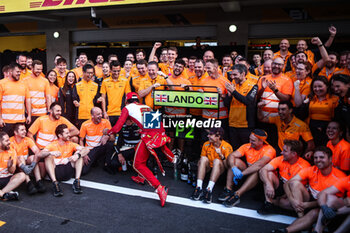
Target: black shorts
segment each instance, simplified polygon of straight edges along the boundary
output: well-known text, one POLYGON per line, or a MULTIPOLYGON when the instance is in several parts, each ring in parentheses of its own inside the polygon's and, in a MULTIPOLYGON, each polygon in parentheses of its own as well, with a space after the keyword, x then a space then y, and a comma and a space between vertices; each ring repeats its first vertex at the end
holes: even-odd
POLYGON ((284 184, 283 180, 280 178, 279 181, 279 185, 275 191, 275 198, 278 197, 280 197, 284 195, 285 193, 283 186, 284 184))
POLYGON ((56 165, 55 172, 56 177, 57 181, 65 181, 70 179, 75 174, 75 170, 72 166, 70 162, 66 163, 68 164, 62 165, 56 165))
POLYGON ((0 189, 3 189, 9 182, 12 176, 7 176, 9 177, 0 178, 0 189))

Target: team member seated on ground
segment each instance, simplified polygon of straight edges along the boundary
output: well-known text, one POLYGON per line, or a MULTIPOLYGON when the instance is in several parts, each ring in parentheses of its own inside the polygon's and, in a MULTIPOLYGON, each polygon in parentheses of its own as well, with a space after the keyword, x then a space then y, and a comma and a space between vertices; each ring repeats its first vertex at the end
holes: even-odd
POLYGON ((18 192, 13 192, 13 190, 22 184, 25 180, 25 173, 21 172, 14 174, 16 167, 16 153, 14 149, 10 147, 10 142, 8 134, 5 132, 1 131, 0 134, 0 191, 0 195, 1 199, 5 201, 10 200, 18 200, 19 196, 18 192))
POLYGON ((200 200, 203 196, 203 202, 208 204, 212 202, 212 192, 215 184, 221 174, 228 168, 227 157, 232 154, 233 150, 230 144, 223 140, 224 132, 224 128, 212 128, 210 131, 208 136, 209 140, 203 144, 200 161, 199 159, 198 163, 197 180, 197 185, 191 197, 189 197, 193 200, 200 200), (202 186, 205 174, 210 172, 210 177, 209 182, 207 188, 203 190, 202 186))
POLYGON ((46 189, 41 179, 40 170, 38 164, 37 164, 40 159, 38 157, 40 150, 36 145, 34 141, 28 137, 26 137, 27 131, 24 123, 16 123, 14 126, 14 136, 10 138, 11 146, 15 149, 17 156, 17 163, 18 167, 24 171, 26 175, 27 191, 30 195, 34 194, 39 191, 41 193, 45 193, 46 189), (29 176, 34 168, 34 174, 36 181, 36 188, 29 176), (34 154, 30 155, 29 154, 30 149, 34 154))
POLYGON ((98 158, 103 157, 104 162, 104 156, 110 156, 113 152, 113 143, 114 137, 112 134, 111 136, 107 134, 108 130, 112 128, 109 120, 103 118, 102 110, 97 107, 93 107, 90 112, 91 112, 91 119, 84 122, 81 127, 80 132, 80 145, 84 147, 84 138, 86 142, 85 146, 90 149, 88 156, 84 157, 84 166, 82 174, 84 175, 89 172, 92 165, 98 158))
POLYGON ((327 136, 329 140, 326 146, 332 150, 332 160, 333 166, 341 170, 346 173, 350 174, 350 143, 343 139, 342 140, 343 133, 343 129, 344 129, 338 122, 332 121, 328 124, 326 131, 327 136))
POLYGON ((255 187, 258 183, 259 179, 259 170, 274 158, 275 158, 276 154, 275 149, 266 142, 267 137, 267 133, 260 129, 256 129, 252 131, 249 140, 250 142, 241 146, 241 147, 230 155, 227 160, 229 167, 227 175, 226 186, 223 193, 219 197, 219 201, 223 201, 223 204, 227 207, 231 207, 237 205, 240 201, 240 197, 246 192, 250 190, 255 187), (232 189, 233 183, 237 186, 239 181, 244 177, 245 179, 241 186, 235 193, 232 189), (247 164, 240 158, 245 157, 247 164))
POLYGON ((319 194, 318 199, 318 203, 322 211, 319 212, 317 223, 315 227, 315 232, 322 233, 325 225, 331 220, 340 215, 348 215, 343 223, 339 227, 335 232, 337 233, 344 232, 344 233, 349 231, 350 225, 350 176, 341 179, 336 183, 332 186, 324 190, 319 194), (340 197, 337 196, 338 193, 346 194, 346 196, 340 197))
POLYGON ((276 206, 284 207, 283 203, 288 201, 283 189, 283 184, 289 180, 295 175, 302 169, 311 166, 307 161, 300 157, 303 152, 303 146, 301 142, 297 140, 284 140, 284 144, 282 153, 282 156, 277 157, 272 160, 259 171, 260 178, 264 185, 265 202, 262 208, 258 210, 258 214, 268 214, 273 213, 275 205, 276 206))
POLYGON ((88 154, 89 150, 88 148, 79 145, 70 141, 70 133, 68 128, 66 124, 61 124, 56 127, 55 133, 58 139, 47 146, 41 151, 41 157, 45 157, 45 164, 46 170, 53 184, 53 193, 55 197, 63 196, 62 190, 58 181, 62 181, 69 180, 75 173, 75 179, 72 186, 74 194, 81 194, 82 192, 80 185, 80 178, 83 166, 83 158, 88 154))
POLYGON ((298 232, 310 228, 314 222, 316 222, 320 210, 317 202, 318 194, 325 189, 333 185, 346 175, 343 172, 332 166, 332 151, 328 148, 324 146, 316 148, 314 152, 314 166, 302 169, 301 171, 286 183, 284 185, 285 192, 288 198, 289 204, 286 203, 286 207, 289 206, 289 208, 295 210, 299 218, 294 221, 291 225, 284 229, 275 230, 274 232, 298 232), (307 183, 308 188, 304 187, 307 183), (305 210, 309 210, 307 214, 305 210))

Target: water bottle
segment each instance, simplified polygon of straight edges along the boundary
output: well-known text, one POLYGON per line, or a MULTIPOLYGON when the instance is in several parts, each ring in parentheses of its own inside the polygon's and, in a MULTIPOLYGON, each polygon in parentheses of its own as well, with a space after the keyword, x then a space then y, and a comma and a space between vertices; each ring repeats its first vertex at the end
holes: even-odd
POLYGON ((181 174, 180 176, 182 181, 183 181, 187 182, 188 178, 188 169, 187 158, 185 157, 182 162, 181 167, 181 174))
POLYGON ((187 183, 191 185, 192 183, 192 173, 190 163, 188 163, 188 176, 187 183))
POLYGON ((174 168, 174 175, 173 173, 174 177, 174 180, 177 180, 178 178, 177 162, 178 157, 175 155, 174 161, 175 160, 173 164, 174 168))

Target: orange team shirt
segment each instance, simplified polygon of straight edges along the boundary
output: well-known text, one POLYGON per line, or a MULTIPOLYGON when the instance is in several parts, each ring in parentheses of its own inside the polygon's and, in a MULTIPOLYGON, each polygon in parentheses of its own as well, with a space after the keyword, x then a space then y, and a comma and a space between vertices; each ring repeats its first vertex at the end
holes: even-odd
POLYGON ((338 70, 334 72, 334 76, 336 74, 341 74, 345 75, 350 76, 350 70, 347 68, 339 68, 338 70))
POLYGON ((149 75, 147 74, 142 76, 142 75, 139 74, 135 76, 131 76, 132 81, 131 82, 134 88, 135 88, 135 92, 137 93, 138 92, 140 88, 140 84, 141 80, 142 80, 149 77, 149 75))
MULTIPOLYGON (((220 119, 224 119, 228 118, 228 110, 226 106, 224 104, 223 98, 220 98, 219 103, 219 118, 218 115, 218 110, 210 109, 203 109, 202 112, 202 117, 207 119, 211 118, 220 119)), ((224 95, 227 94, 227 90, 225 86, 225 83, 229 82, 227 79, 222 76, 217 77, 219 78, 214 79, 209 76, 204 79, 201 79, 200 85, 205 86, 212 86, 219 87, 222 91, 224 95)), ((217 89, 212 87, 203 87, 205 88, 200 88, 203 89, 205 93, 206 92, 217 92, 217 89)))
POLYGON ((329 81, 334 74, 339 74, 341 71, 341 69, 337 67, 333 68, 335 69, 330 70, 327 68, 325 67, 324 66, 318 74, 318 76, 323 76, 327 77, 328 81, 329 81))
POLYGON ((53 151, 57 151, 61 152, 61 155, 59 157, 55 157, 54 159, 55 165, 64 165, 68 163, 69 162, 68 158, 72 156, 74 152, 78 150, 80 146, 80 145, 77 144, 70 141, 64 142, 63 146, 62 144, 61 146, 57 140, 44 147, 46 149, 51 152, 53 151))
POLYGON ((19 143, 16 141, 14 136, 13 135, 10 139, 11 144, 15 150, 17 155, 17 157, 23 156, 25 160, 28 158, 28 154, 29 152, 28 148, 30 148, 33 152, 35 147, 36 146, 34 141, 31 138, 27 137, 23 138, 19 143))
POLYGON ((264 69, 264 64, 263 64, 258 67, 254 69, 254 71, 257 76, 261 76, 265 74, 263 74, 264 69), (262 73, 262 74, 259 74, 259 67, 261 69, 262 73))
MULTIPOLYGON (((207 73, 204 73, 201 77, 193 76, 188 79, 191 83, 191 85, 196 86, 200 86, 201 84, 201 80, 202 80, 209 76, 208 75, 207 73)), ((202 109, 194 108, 190 108, 190 114, 194 116, 202 116, 202 109)), ((193 92, 194 91, 198 91, 199 89, 203 89, 200 87, 192 87, 193 92)))
MULTIPOLYGON (((306 77, 306 78, 300 81, 299 88, 300 94, 305 96, 307 97, 310 93, 311 89, 310 88, 312 80, 310 77, 306 77)), ((295 97, 295 89, 293 89, 293 92, 291 101, 295 107, 294 95, 295 97)), ((294 82, 297 80, 295 79, 292 81, 294 82)))
POLYGON ((28 131, 34 135, 37 134, 36 139, 36 143, 40 150, 41 149, 42 149, 53 141, 57 139, 56 135, 55 134, 56 127, 61 124, 65 124, 67 125, 69 129, 75 126, 71 123, 65 118, 61 116, 58 121, 56 120, 52 121, 47 114, 44 116, 40 117, 36 120, 34 122, 31 126, 28 131))
POLYGON ((166 75, 171 76, 171 75, 173 72, 173 67, 169 66, 171 65, 167 63, 158 63, 160 70, 166 75))
POLYGON ((95 75, 98 79, 99 78, 103 77, 102 67, 101 67, 97 65, 94 66, 95 70, 95 75))
MULTIPOLYGON (((168 115, 186 115, 186 108, 169 107, 165 107, 165 113, 168 115)), ((175 78, 174 76, 169 76, 170 79, 173 83, 173 85, 177 85, 184 84, 191 85, 191 82, 186 78, 183 75, 184 72, 181 72, 183 73, 179 76, 175 78)), ((185 89, 179 86, 177 86, 173 88, 175 89, 173 90, 179 90, 183 91, 185 89)))
POLYGON ((246 76, 246 79, 251 81, 252 83, 257 84, 258 80, 259 80, 259 76, 257 76, 249 72, 248 72, 246 76))
POLYGON ((119 116, 121 113, 122 100, 123 96, 130 92, 131 92, 130 85, 127 79, 123 77, 119 77, 117 81, 111 78, 106 80, 103 80, 100 92, 102 94, 106 94, 106 95, 108 99, 107 114, 110 116, 119 116))
POLYGON ((128 77, 133 76, 138 76, 139 74, 138 70, 135 63, 134 65, 133 63, 133 65, 130 72, 130 76, 128 77))
POLYGON ((331 149, 332 151, 332 160, 333 166, 344 171, 350 171, 350 143, 343 139, 342 139, 335 145, 334 146, 330 140, 327 144, 327 147, 331 149))
POLYGON ((22 80, 26 77, 30 76, 32 73, 32 71, 26 68, 27 69, 23 69, 25 70, 21 71, 20 77, 20 80, 22 80))
POLYGON ((49 81, 45 78, 40 76, 35 78, 32 74, 32 76, 25 78, 24 77, 24 82, 26 85, 29 91, 31 101, 32 115, 33 116, 41 116, 46 115, 47 111, 46 100, 46 96, 49 95, 50 91, 50 86, 49 81))
POLYGON ((337 107, 339 98, 338 97, 334 95, 330 96, 328 93, 326 97, 324 100, 320 101, 318 100, 317 96, 313 96, 315 97, 310 101, 309 106, 309 118, 314 120, 329 121, 333 118, 334 114, 334 109, 337 107))
POLYGON ((79 137, 81 138, 85 138, 87 143, 84 145, 90 149, 94 149, 93 148, 101 145, 101 139, 103 134, 103 130, 106 129, 110 129, 112 128, 110 123, 109 120, 105 119, 101 119, 101 122, 98 124, 93 123, 92 120, 88 120, 83 123, 80 130, 80 134, 79 137))
POLYGON ((276 157, 276 152, 274 148, 268 144, 264 144, 259 150, 257 150, 251 147, 251 143, 246 143, 248 144, 244 144, 240 147, 239 147, 237 151, 243 156, 241 157, 245 156, 248 166, 250 166, 259 160, 264 156, 266 156, 270 158, 270 160, 276 157))
POLYGON ((16 152, 11 146, 9 150, 0 152, 0 178, 5 178, 13 175, 13 174, 9 172, 7 165, 8 160, 12 159, 14 164, 16 164, 16 156, 17 158, 16 152))
POLYGON ((192 72, 189 68, 185 68, 185 71, 188 78, 192 78, 191 77, 195 76, 195 71, 193 70, 192 72))
POLYGON ((66 69, 64 74, 62 77, 61 75, 58 70, 59 69, 54 68, 54 71, 55 69, 57 75, 57 79, 58 87, 60 88, 64 86, 66 74, 70 71, 66 69))
POLYGON ((342 193, 347 193, 347 197, 350 198, 350 176, 349 176, 342 178, 333 185, 342 193))
POLYGON ((76 84, 76 90, 79 97, 79 103, 80 105, 78 109, 78 119, 90 119, 91 115, 90 111, 94 106, 94 105, 93 101, 97 93, 98 89, 98 84, 91 80, 87 81, 83 79, 84 80, 82 80, 76 84))
MULTIPOLYGON (((334 167, 332 167, 332 170, 330 174, 326 176, 322 175, 321 171, 315 166, 310 166, 312 167, 305 168, 301 170, 298 174, 302 180, 307 182, 308 185, 309 183, 309 189, 314 199, 318 199, 317 198, 318 193, 329 187, 330 187, 340 180, 342 178, 347 176, 341 171, 334 167)), ((342 193, 337 193, 337 196, 342 196, 342 193)))
POLYGON ((290 71, 289 71, 285 73, 285 76, 289 77, 291 80, 295 81, 296 79, 296 74, 295 69, 290 71))
MULTIPOLYGON (((229 119, 229 126, 231 127, 242 128, 246 128, 248 127, 247 114, 247 106, 243 103, 239 101, 233 96, 230 104, 229 119)), ((236 84, 235 83, 236 91, 243 96, 247 96, 247 95, 256 85, 256 83, 250 79, 248 79, 240 85, 236 84)))
POLYGON ((55 85, 53 84, 49 86, 49 94, 51 98, 51 103, 59 101, 58 100, 58 96, 59 88, 55 85))
POLYGON ((284 63, 283 71, 284 73, 286 68, 287 62, 289 58, 292 54, 292 53, 288 51, 287 55, 284 57, 281 55, 281 51, 279 51, 275 53, 274 54, 273 60, 277 58, 282 58, 284 61, 284 63))
MULTIPOLYGON (((201 153, 201 156, 204 156, 208 158, 209 159, 210 167, 213 167, 213 161, 216 159, 221 159, 218 153, 217 153, 213 144, 208 141, 203 144, 203 145, 201 153)), ((232 146, 228 143, 226 141, 222 140, 220 147, 221 152, 224 156, 227 160, 227 158, 233 151, 232 146)))
MULTIPOLYGON (((141 80, 140 85, 139 91, 146 89, 153 85, 153 84, 158 83, 162 85, 167 85, 167 83, 165 79, 161 76, 157 76, 155 79, 151 79, 148 75, 148 77, 141 80)), ((161 86, 154 89, 144 97, 144 103, 153 109, 158 109, 162 107, 160 106, 154 106, 154 90, 164 90, 164 86, 161 86)))
MULTIPOLYGON (((262 109, 263 112, 265 116, 277 116, 278 114, 278 105, 280 101, 279 99, 272 90, 268 87, 267 86, 261 97, 261 100, 265 102, 266 104, 262 109)), ((294 85, 291 79, 286 76, 283 74, 281 74, 276 77, 272 77, 271 73, 270 75, 264 76, 267 80, 276 82, 276 86, 279 91, 280 92, 284 94, 289 95, 291 96, 293 93, 294 85)), ((260 79, 258 83, 259 90, 262 88, 261 79, 260 79)))
POLYGON ((5 123, 10 123, 25 122, 25 99, 30 98, 29 92, 27 86, 21 81, 14 81, 7 79, 3 79, 0 83, 0 94, 1 110, 1 114, 2 118, 5 123))
POLYGON ((298 159, 294 164, 290 164, 289 162, 283 160, 283 156, 281 156, 274 158, 269 164, 276 170, 278 170, 280 176, 284 184, 286 182, 296 175, 301 169, 305 168, 310 167, 310 165, 307 161, 300 157, 298 159))
POLYGON ((71 70, 72 71, 75 73, 77 82, 79 82, 80 78, 81 80, 83 76, 83 72, 82 67, 78 67, 71 70))
POLYGON ((299 140, 300 136, 302 137, 305 142, 307 142, 314 139, 313 138, 311 132, 307 124, 301 120, 294 116, 293 117, 290 123, 286 125, 283 121, 281 121, 279 116, 275 116, 277 117, 270 117, 269 119, 269 123, 274 124, 276 125, 278 133, 278 144, 281 150, 283 149, 283 145, 284 145, 283 141, 286 139, 293 140, 299 140))
POLYGON ((305 50, 307 51, 303 51, 307 54, 308 59, 308 63, 309 61, 312 66, 315 64, 314 53, 310 50, 305 50))

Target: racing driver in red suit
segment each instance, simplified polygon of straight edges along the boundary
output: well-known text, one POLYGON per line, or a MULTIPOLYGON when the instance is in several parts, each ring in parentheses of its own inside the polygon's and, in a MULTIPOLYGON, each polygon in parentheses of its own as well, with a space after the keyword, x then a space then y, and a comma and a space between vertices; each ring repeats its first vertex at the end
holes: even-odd
MULTIPOLYGON (((159 147, 166 156, 168 160, 174 163, 175 162, 174 155, 166 145, 171 140, 165 133, 165 131, 161 122, 159 128, 144 128, 144 113, 153 111, 150 107, 139 103, 138 96, 135 92, 131 92, 126 95, 126 105, 123 109, 117 123, 108 132, 108 134, 116 134, 121 130, 123 125, 128 118, 135 122, 140 129, 141 139, 136 147, 135 152, 133 167, 138 174, 143 178, 154 188, 159 196, 162 208, 165 204, 168 190, 166 186, 161 185, 159 181, 153 174, 147 166, 147 161, 149 157, 150 153, 154 156, 159 168, 163 175, 166 175, 163 168, 154 149, 159 147)), ((153 115, 160 116, 159 112, 157 112, 153 115)))

